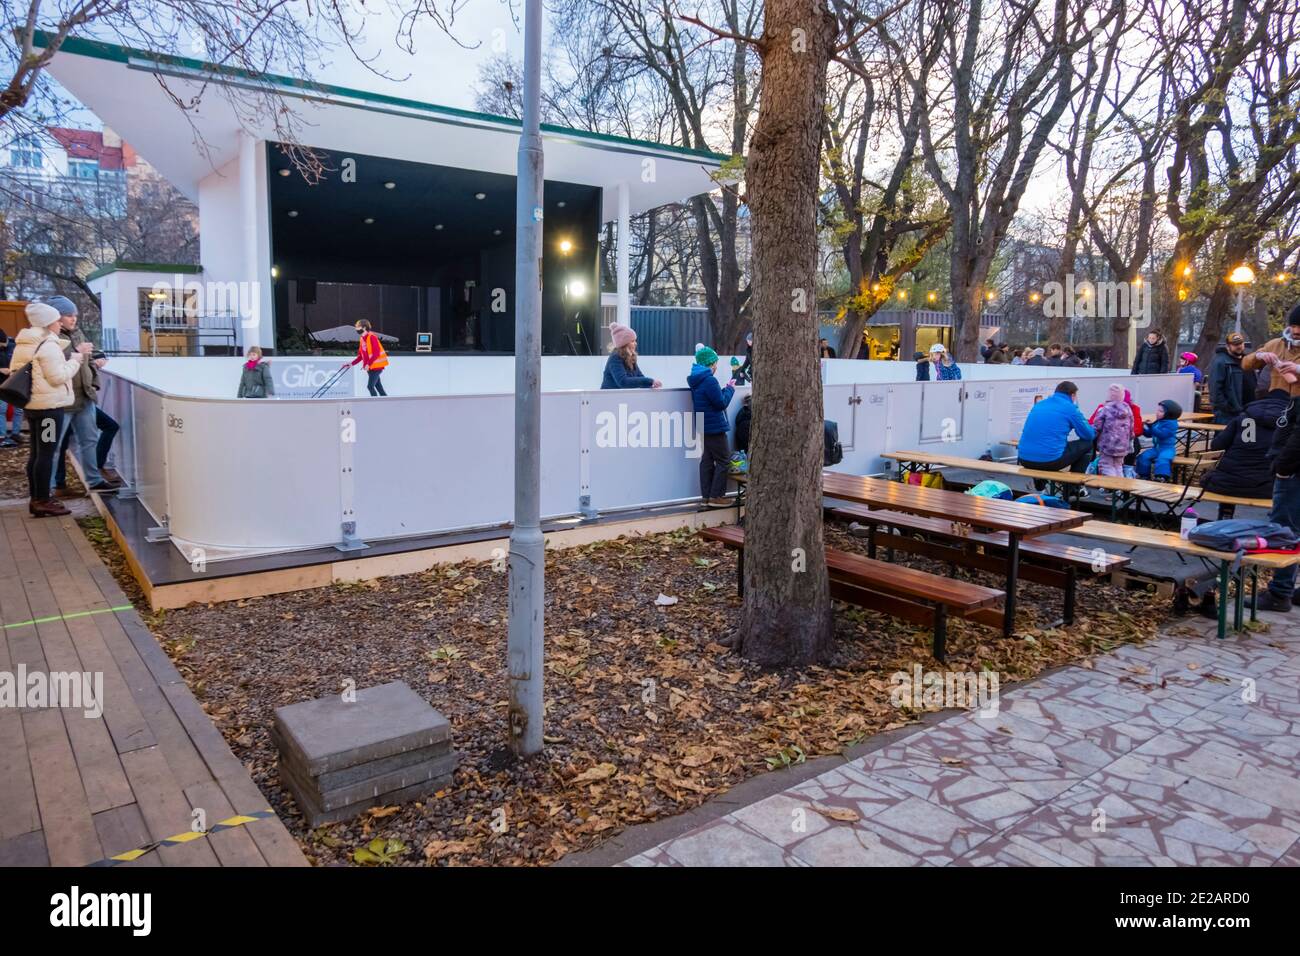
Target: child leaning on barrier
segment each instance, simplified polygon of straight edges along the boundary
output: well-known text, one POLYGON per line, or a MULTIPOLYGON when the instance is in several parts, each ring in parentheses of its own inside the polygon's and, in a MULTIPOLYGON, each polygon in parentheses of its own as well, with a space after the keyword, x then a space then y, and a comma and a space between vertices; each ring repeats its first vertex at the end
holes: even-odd
POLYGON ((1141 452, 1136 459, 1136 470, 1139 477, 1169 480, 1172 475, 1172 462, 1176 452, 1176 440, 1182 409, 1176 401, 1168 399, 1158 403, 1155 421, 1145 426, 1143 434, 1153 440, 1153 446, 1141 452))
POLYGON ((1122 477, 1125 457, 1130 453, 1133 435, 1133 413, 1131 407, 1124 401, 1125 391, 1121 385, 1113 384, 1108 387, 1107 399, 1094 414, 1092 423, 1097 432, 1097 446, 1098 456, 1097 471, 1099 475, 1122 477))

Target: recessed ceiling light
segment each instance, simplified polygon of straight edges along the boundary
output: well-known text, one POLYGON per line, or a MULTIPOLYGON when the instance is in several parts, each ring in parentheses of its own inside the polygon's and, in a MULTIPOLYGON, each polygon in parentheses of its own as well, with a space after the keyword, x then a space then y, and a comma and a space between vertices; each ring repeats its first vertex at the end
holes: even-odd
POLYGON ((365 224, 373 224, 375 220, 371 217, 367 217, 363 220, 365 224))
POLYGON ((395 188, 396 182, 388 181, 383 184, 385 188, 390 190, 395 188))
POLYGON ((560 201, 556 204, 558 208, 563 208, 567 205, 565 201, 560 201))
POLYGON ((292 171, 286 168, 278 170, 279 175, 283 177, 288 177, 292 171))
POLYGON ((475 193, 475 198, 478 200, 482 200, 486 198, 486 194, 482 192, 475 193))
POLYGON ((434 226, 435 230, 441 230, 444 228, 443 224, 439 223, 434 226))
POLYGON ((288 216, 292 218, 298 216, 299 214, 297 210, 288 210, 288 216))
POLYGON ((501 235, 502 231, 502 230, 498 228, 499 229, 494 229, 493 234, 496 235, 501 235))

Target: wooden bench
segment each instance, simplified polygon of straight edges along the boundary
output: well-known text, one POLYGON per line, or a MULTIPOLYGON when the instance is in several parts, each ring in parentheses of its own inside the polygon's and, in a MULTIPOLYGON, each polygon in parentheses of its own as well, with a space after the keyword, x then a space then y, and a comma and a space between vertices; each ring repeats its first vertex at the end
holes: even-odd
MULTIPOLYGON (((932 628, 935 659, 943 662, 946 652, 946 622, 950 615, 998 628, 1002 627, 1002 612, 996 607, 1005 597, 1005 592, 827 547, 826 556, 831 595, 836 599, 932 628)), ((734 524, 701 529, 700 535, 738 552, 737 591, 743 595, 745 531, 734 524)))
MULTIPOLYGON (((850 530, 857 524, 865 525, 868 533, 868 556, 874 558, 881 543, 891 551, 900 550, 933 558, 954 565, 998 573, 1004 570, 1009 535, 1001 532, 982 532, 944 518, 928 518, 906 513, 851 505, 830 509, 833 516, 851 523, 850 530), (881 526, 895 529, 902 534, 887 534, 882 542, 875 532, 881 526)), ((1128 565, 1130 559, 1068 544, 1031 538, 1021 541, 1019 574, 1027 580, 1063 591, 1062 624, 1073 624, 1077 581, 1080 576, 1091 577, 1105 576, 1128 565)))

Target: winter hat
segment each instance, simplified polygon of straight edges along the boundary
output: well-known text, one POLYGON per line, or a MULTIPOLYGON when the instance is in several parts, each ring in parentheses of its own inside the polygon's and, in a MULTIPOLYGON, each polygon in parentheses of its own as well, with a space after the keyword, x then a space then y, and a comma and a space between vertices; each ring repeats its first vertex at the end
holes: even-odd
POLYGON ((925 353, 918 351, 914 352, 913 359, 916 361, 921 361, 925 359, 925 353))
POLYGON ((1108 387, 1107 398, 1108 402, 1122 401, 1124 397, 1125 391, 1123 387, 1118 383, 1114 383, 1108 387))
POLYGON ((717 363, 718 356, 715 350, 705 345, 700 345, 695 354, 695 362, 701 366, 710 367, 717 363))
POLYGON ((736 368, 740 366, 740 362, 738 357, 732 356, 729 364, 731 368, 736 368))
POLYGON ((1287 327, 1294 326, 1300 326, 1300 303, 1291 308, 1287 316, 1285 324, 1287 327))
POLYGON ((1198 357, 1195 352, 1183 352, 1180 357, 1189 364, 1196 364, 1198 357))
POLYGON ((1182 408, 1175 400, 1167 399, 1160 402, 1159 405, 1164 409, 1166 418, 1177 420, 1182 416, 1182 408))
POLYGON ((940 343, 935 343, 930 347, 929 352, 933 354, 934 353, 944 353, 946 350, 944 346, 940 343))
POLYGON ((26 316, 30 326, 38 328, 48 328, 60 320, 60 313, 55 307, 43 302, 30 302, 25 309, 26 316))
POLYGON ((1045 356, 1045 351, 1042 347, 1037 347, 1031 352, 1031 356, 1045 356))
POLYGON ((617 349, 635 343, 637 338, 635 331, 628 326, 616 322, 612 322, 609 327, 613 346, 617 349))
POLYGON ((60 315, 78 315, 78 307, 68 298, 61 295, 56 295, 44 299, 45 303, 53 307, 58 311, 60 315))

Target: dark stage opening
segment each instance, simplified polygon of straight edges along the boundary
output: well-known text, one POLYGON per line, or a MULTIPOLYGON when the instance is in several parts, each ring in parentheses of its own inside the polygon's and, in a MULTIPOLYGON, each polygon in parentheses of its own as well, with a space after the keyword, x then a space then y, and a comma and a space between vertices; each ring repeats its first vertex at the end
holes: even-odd
MULTIPOLYGON (((330 342, 330 331, 368 318, 375 330, 396 340, 386 343, 392 351, 414 350, 417 333, 430 332, 434 351, 513 353, 515 296, 515 177, 369 156, 316 150, 328 171, 317 184, 308 183, 272 143, 269 169, 272 253, 277 346, 284 351, 345 346, 330 342)), ((547 180, 544 195, 544 227, 542 345, 545 354, 590 354, 599 348, 598 238, 601 224, 600 188, 547 180)))

